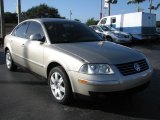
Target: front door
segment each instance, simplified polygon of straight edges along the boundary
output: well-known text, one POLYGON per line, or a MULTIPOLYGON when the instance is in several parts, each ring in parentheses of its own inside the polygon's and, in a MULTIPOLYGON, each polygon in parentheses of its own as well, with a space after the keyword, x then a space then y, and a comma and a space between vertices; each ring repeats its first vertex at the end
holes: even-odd
POLYGON ((44 47, 46 46, 39 41, 34 40, 36 41, 34 41, 30 40, 30 36, 34 34, 41 34, 42 37, 44 37, 43 29, 42 28, 40 24, 36 22, 30 22, 29 26, 26 33, 28 40, 29 41, 25 44, 26 48, 25 46, 25 53, 26 51, 25 57, 24 55, 27 64, 27 68, 28 68, 32 71, 38 74, 43 75, 44 73, 44 60, 43 62, 44 58, 43 60, 44 54, 44 47))

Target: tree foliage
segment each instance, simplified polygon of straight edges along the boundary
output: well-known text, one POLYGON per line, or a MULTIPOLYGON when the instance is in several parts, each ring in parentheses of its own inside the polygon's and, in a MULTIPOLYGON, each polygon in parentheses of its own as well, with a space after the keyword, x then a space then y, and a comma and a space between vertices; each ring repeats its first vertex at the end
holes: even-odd
POLYGON ((128 0, 127 4, 129 5, 130 4, 138 4, 138 8, 137 11, 140 12, 139 2, 140 3, 141 3, 147 0, 128 0))
POLYGON ((155 8, 155 10, 158 10, 159 6, 160 8, 160 4, 159 2, 155 8))
POLYGON ((49 5, 43 4, 38 5, 40 6, 36 6, 29 9, 25 12, 22 13, 22 19, 26 19, 37 18, 60 18, 61 17, 57 9, 52 7, 47 6, 49 5))
POLYGON ((17 18, 18 20, 17 15, 17 13, 5 12, 4 14, 5 18, 5 22, 8 23, 17 23, 17 18))
POLYGON ((144 2, 146 0, 128 0, 127 4, 138 4, 144 2))
POLYGON ((86 23, 88 26, 91 25, 95 25, 99 22, 93 18, 89 18, 86 23))

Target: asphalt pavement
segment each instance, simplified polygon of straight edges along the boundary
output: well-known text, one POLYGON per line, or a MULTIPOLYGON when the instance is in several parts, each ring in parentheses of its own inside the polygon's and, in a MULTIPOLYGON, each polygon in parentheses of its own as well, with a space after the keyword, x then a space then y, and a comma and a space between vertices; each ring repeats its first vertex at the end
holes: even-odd
POLYGON ((11 72, 7 70, 5 63, 4 51, 0 47, 0 120, 133 120, 156 119, 160 119, 160 41, 153 43, 151 42, 145 43, 135 43, 128 46, 132 48, 137 49, 145 54, 148 58, 153 66, 154 70, 153 77, 152 81, 148 88, 143 91, 136 94, 131 97, 117 96, 112 96, 102 101, 93 102, 81 100, 74 101, 71 105, 61 105, 54 102, 49 88, 45 81, 29 73, 22 69, 19 69, 15 72, 11 72))

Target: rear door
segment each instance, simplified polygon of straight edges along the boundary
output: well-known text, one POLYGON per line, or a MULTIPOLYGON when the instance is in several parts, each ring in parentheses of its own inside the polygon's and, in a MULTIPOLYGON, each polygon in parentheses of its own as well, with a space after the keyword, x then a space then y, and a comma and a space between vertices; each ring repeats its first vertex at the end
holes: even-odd
POLYGON ((15 28, 15 29, 12 33, 11 41, 12 45, 11 48, 12 46, 12 52, 14 53, 12 53, 14 61, 19 64, 23 66, 25 65, 24 59, 24 55, 26 54, 24 50, 25 44, 27 43, 28 39, 26 37, 26 31, 28 27, 28 22, 25 22, 21 24, 15 28))

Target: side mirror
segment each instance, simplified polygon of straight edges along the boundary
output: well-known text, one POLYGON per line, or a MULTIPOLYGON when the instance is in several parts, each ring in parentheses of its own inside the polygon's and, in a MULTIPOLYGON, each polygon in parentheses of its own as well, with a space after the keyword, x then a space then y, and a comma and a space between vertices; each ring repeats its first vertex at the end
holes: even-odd
POLYGON ((30 40, 37 41, 41 41, 42 43, 43 38, 39 33, 37 34, 33 34, 30 36, 30 40))

